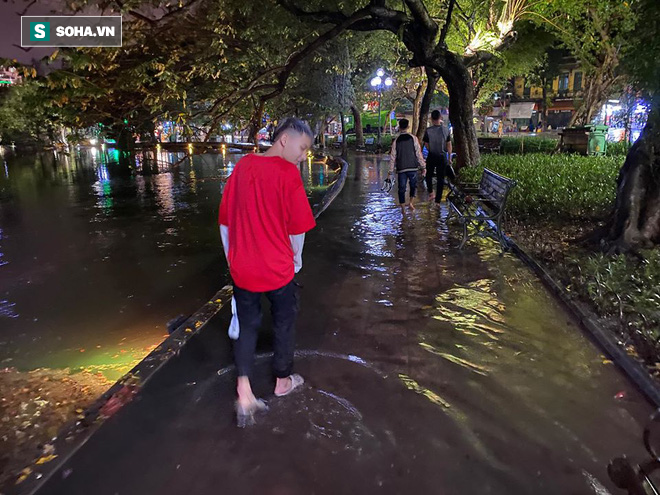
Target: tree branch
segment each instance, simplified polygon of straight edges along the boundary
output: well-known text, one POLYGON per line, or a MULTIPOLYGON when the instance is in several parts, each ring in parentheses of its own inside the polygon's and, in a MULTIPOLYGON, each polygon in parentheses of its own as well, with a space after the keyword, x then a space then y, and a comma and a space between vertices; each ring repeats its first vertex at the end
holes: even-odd
POLYGON ((435 33, 437 32, 438 26, 429 13, 423 1, 424 0, 405 0, 406 4, 410 10, 413 17, 419 22, 423 25, 426 30, 431 31, 435 33))
MULTIPOLYGON (((235 99, 229 108, 234 108, 242 97, 249 94, 253 95, 264 90, 273 90, 260 96, 260 101, 265 102, 280 95, 284 91, 287 82, 292 72, 300 62, 327 42, 337 36, 357 22, 366 18, 370 15, 369 6, 349 16, 342 15, 343 20, 327 31, 319 36, 300 50, 290 55, 285 64, 265 70, 254 78, 245 88, 238 89, 216 101, 208 112, 213 113, 223 104, 235 99), (257 85, 261 80, 270 75, 276 75, 276 82, 257 85)), ((281 2, 290 3, 286 0, 280 0, 281 2)))
POLYGON ((439 44, 442 46, 446 46, 445 42, 451 22, 453 10, 456 3, 456 0, 450 0, 447 13, 445 24, 444 24, 440 35, 439 44))
POLYGON ((463 57, 463 62, 468 68, 492 59, 496 53, 504 50, 514 43, 517 38, 517 34, 515 31, 511 31, 504 37, 498 45, 494 47, 493 51, 484 51, 480 50, 472 54, 463 57))

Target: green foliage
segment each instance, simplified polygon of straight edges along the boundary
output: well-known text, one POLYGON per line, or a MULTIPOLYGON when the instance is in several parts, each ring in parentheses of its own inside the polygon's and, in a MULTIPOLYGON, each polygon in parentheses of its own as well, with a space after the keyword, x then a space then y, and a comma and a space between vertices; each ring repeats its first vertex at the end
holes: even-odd
POLYGON ((548 138, 544 138, 533 136, 529 137, 503 137, 501 143, 501 153, 506 154, 548 153, 551 153, 557 149, 558 139, 548 138))
POLYGON ((460 172, 460 179, 464 182, 478 182, 484 167, 517 181, 517 187, 512 190, 507 207, 508 211, 520 219, 573 219, 600 218, 613 206, 616 190, 616 179, 623 161, 621 157, 589 157, 560 154, 553 156, 538 153, 527 155, 487 155, 483 156, 479 167, 463 168, 460 172))
POLYGON ((636 27, 634 35, 630 37, 629 43, 624 45, 623 66, 626 71, 639 88, 651 92, 656 92, 660 90, 660 65, 657 60, 660 49, 660 2, 656 0, 630 0, 631 10, 642 20, 636 27))
POLYGON ((506 87, 510 79, 516 76, 526 76, 543 64, 546 51, 555 41, 554 36, 545 30, 527 22, 521 22, 517 30, 518 39, 511 47, 502 53, 498 53, 489 61, 472 69, 473 78, 475 85, 475 106, 479 107, 492 103, 493 94, 506 87))
MULTIPOLYGON (((381 144, 384 149, 388 150, 392 147, 393 136, 386 134, 381 134, 381 144)), ((355 147, 356 143, 356 134, 350 134, 346 136, 349 147, 355 147)), ((365 139, 368 138, 374 138, 374 146, 377 141, 377 134, 364 134, 365 139)))
POLYGON ((600 314, 614 317, 620 320, 628 334, 632 335, 644 357, 655 362, 660 354, 660 250, 649 250, 642 253, 642 259, 626 255, 608 256, 601 254, 585 256, 576 256, 570 259, 568 269, 572 276, 572 284, 571 289, 592 302, 600 314))
POLYGON ((622 0, 554 0, 550 2, 539 2, 537 15, 531 17, 543 25, 555 31, 558 37, 563 43, 578 59, 585 70, 589 71, 602 65, 605 54, 622 46, 627 46, 637 34, 636 26, 638 19, 637 14, 631 7, 631 3, 638 3, 639 0, 626 1, 622 0))
POLYGON ((617 142, 607 142, 607 149, 606 154, 610 156, 621 156, 625 157, 628 153, 632 145, 632 144, 625 141, 621 141, 617 142))
POLYGON ((47 140, 53 137, 58 121, 57 109, 52 107, 52 102, 48 97, 48 91, 37 80, 27 79, 24 83, 3 89, 0 105, 0 136, 5 143, 10 141, 23 142, 33 142, 47 140))

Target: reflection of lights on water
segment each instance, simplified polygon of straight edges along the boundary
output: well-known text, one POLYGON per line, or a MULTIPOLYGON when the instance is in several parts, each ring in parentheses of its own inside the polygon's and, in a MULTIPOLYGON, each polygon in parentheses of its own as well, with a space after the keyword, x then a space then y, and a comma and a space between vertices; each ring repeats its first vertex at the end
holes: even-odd
POLYGON ((155 177, 154 182, 156 197, 160 215, 164 217, 169 217, 175 212, 175 203, 173 191, 173 173, 162 173, 164 174, 159 174, 155 177))
POLYGON ((408 376, 404 374, 399 374, 398 377, 408 389, 425 397, 433 403, 442 406, 446 408, 450 408, 452 406, 450 404, 436 393, 427 388, 423 387, 417 382, 408 376))
POLYGON ((9 176, 7 162, 5 161, 4 160, 4 165, 5 175, 8 179, 9 176))
POLYGON ((98 198, 96 204, 99 209, 105 213, 109 213, 113 205, 112 191, 108 171, 105 164, 102 164, 97 167, 97 175, 99 180, 93 185, 93 189, 97 194, 98 198))
POLYGON ((97 144, 97 139, 95 138, 91 138, 89 141, 92 146, 93 144, 93 146, 97 144))
POLYGON ((15 309, 16 303, 12 303, 6 300, 0 300, 0 316, 11 318, 18 318, 19 314, 15 312, 14 307, 15 309))
POLYGON ((101 182, 104 182, 109 180, 109 174, 106 165, 102 165, 98 167, 97 172, 98 177, 101 182))

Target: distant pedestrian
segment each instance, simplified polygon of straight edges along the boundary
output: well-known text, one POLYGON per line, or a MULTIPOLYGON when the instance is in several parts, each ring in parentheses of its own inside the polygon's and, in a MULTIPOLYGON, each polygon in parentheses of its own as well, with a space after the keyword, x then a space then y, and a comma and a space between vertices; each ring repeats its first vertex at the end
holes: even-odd
POLYGON ((392 175, 396 169, 398 184, 398 197, 402 213, 405 213, 405 198, 408 181, 410 184, 410 199, 408 205, 410 209, 415 210, 414 203, 416 194, 417 182, 417 173, 420 168, 423 176, 426 174, 426 164, 424 159, 419 141, 416 136, 409 134, 409 122, 406 118, 399 120, 399 136, 393 141, 390 156, 390 168, 389 175, 392 175))
POLYGON ((450 132, 443 124, 440 112, 438 110, 434 110, 431 115, 433 125, 426 130, 423 138, 423 142, 428 149, 426 182, 429 193, 429 201, 435 200, 436 205, 440 203, 442 199, 444 184, 447 173, 447 167, 451 160, 452 146, 450 132), (437 178, 436 192, 433 191, 433 179, 435 175, 437 178))
POLYGON ((250 383, 258 332, 261 321, 261 298, 264 293, 271 303, 274 338, 273 372, 276 379, 275 396, 285 396, 304 383, 303 377, 293 372, 295 329, 299 301, 298 288, 293 276, 302 268, 302 253, 305 233, 315 227, 315 222, 297 165, 304 159, 312 143, 313 135, 308 126, 298 119, 287 118, 274 130, 272 147, 265 154, 250 154, 239 160, 225 186, 219 211, 219 222, 222 240, 234 286, 232 306, 234 314, 229 334, 235 339, 234 354, 238 377, 236 411, 238 426, 243 427, 254 423, 254 414, 266 408, 265 403, 254 396, 250 383))

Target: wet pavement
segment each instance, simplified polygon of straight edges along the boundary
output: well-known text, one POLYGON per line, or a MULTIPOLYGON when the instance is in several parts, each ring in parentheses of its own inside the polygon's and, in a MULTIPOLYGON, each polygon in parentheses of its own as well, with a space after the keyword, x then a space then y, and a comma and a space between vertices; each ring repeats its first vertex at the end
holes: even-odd
MULTIPOLYGON (((226 330, 230 314, 224 310, 150 382, 137 399, 111 418, 50 480, 39 494, 185 494, 230 493, 242 494, 419 493, 448 494, 619 494, 606 477, 608 460, 623 453, 642 460, 641 429, 652 408, 590 342, 521 262, 511 255, 499 256, 497 247, 489 241, 472 241, 463 252, 457 252, 458 229, 445 226, 446 209, 438 211, 423 201, 415 212, 402 217, 393 195, 379 191, 387 164, 359 157, 352 160, 345 188, 307 239, 300 281, 304 285, 298 331, 297 371, 307 377, 308 385, 294 396, 270 400, 271 411, 249 430, 234 428, 232 413, 234 375, 226 330)), ((254 390, 267 398, 270 393, 268 332, 263 332, 254 390)))

